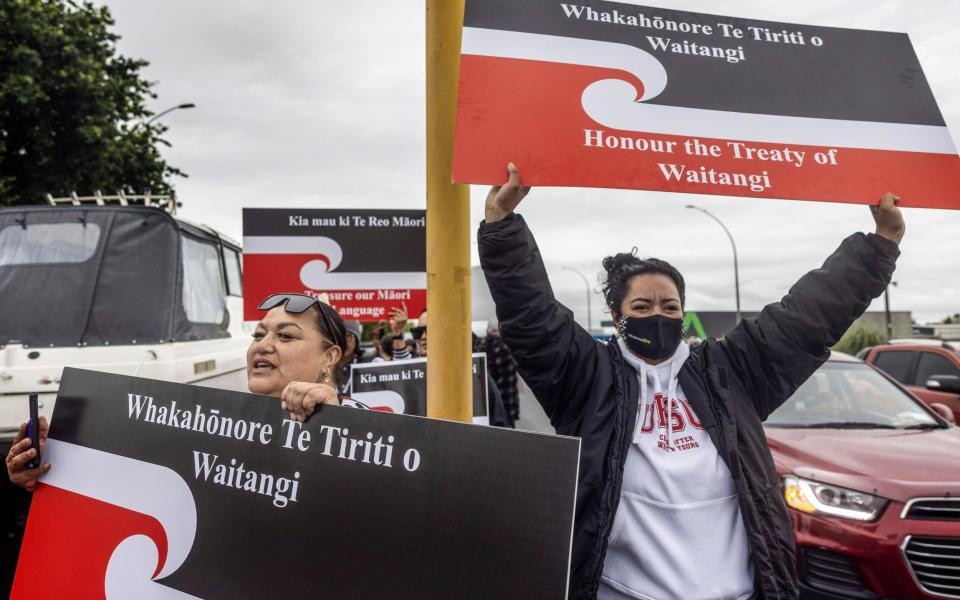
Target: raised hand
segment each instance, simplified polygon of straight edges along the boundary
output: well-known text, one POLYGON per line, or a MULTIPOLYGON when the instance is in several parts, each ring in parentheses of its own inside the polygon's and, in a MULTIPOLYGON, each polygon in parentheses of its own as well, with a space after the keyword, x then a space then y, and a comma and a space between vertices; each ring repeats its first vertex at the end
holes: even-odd
POLYGON ((905 232, 905 223, 899 208, 895 205, 899 202, 900 198, 889 192, 884 194, 880 201, 877 205, 871 205, 870 209, 876 224, 876 229, 875 233, 890 240, 899 245, 905 232))
POLYGON ((530 192, 530 186, 521 186, 519 170, 511 161, 508 165, 508 180, 504 185, 492 187, 486 198, 485 219, 487 223, 493 223, 501 220, 513 212, 522 199, 530 192))
POLYGON ((408 321, 408 308, 404 301, 402 304, 402 309, 397 307, 390 309, 390 325, 392 332, 395 336, 401 335, 408 321))

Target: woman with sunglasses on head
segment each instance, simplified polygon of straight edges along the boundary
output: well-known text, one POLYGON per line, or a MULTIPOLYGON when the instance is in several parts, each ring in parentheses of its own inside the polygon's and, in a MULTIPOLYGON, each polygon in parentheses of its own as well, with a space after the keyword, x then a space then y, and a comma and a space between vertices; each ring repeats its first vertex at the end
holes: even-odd
POLYGON ((268 311, 257 325, 247 355, 248 388, 251 392, 280 397, 283 409, 291 413, 291 417, 301 421, 312 415, 320 404, 340 404, 336 380, 336 368, 346 349, 346 330, 344 322, 336 310, 321 300, 301 294, 276 294, 265 299, 257 309, 268 311))
MULTIPOLYGON (((335 369, 346 347, 346 335, 344 323, 336 310, 320 300, 301 294, 279 294, 268 297, 257 308, 267 312, 257 325, 247 352, 248 389, 253 393, 278 397, 284 410, 288 411, 291 417, 302 422, 312 415, 320 404, 341 404, 335 381, 335 369)), ((51 468, 50 462, 29 470, 27 463, 35 454, 26 435, 26 423, 22 425, 6 459, 8 474, 11 482, 32 492, 38 477, 51 468)), ((46 418, 41 418, 40 445, 43 451, 48 429, 46 418)))
MULTIPOLYGON (((682 275, 665 261, 623 253, 605 258, 604 296, 618 329, 618 338, 606 344, 596 342, 554 296, 533 234, 514 210, 528 192, 512 163, 507 184, 491 189, 478 235, 481 266, 494 299, 503 337, 514 356, 519 371, 559 433, 582 438, 569 587, 569 598, 722 600, 791 599, 798 597, 795 544, 780 484, 761 423, 828 359, 829 349, 890 281, 905 227, 894 196, 887 193, 872 210, 877 232, 850 235, 821 267, 804 275, 781 301, 768 305, 756 318, 743 320, 724 337, 689 346, 682 342, 685 289, 682 275)), ((650 221, 639 211, 633 224, 642 232, 650 221)))

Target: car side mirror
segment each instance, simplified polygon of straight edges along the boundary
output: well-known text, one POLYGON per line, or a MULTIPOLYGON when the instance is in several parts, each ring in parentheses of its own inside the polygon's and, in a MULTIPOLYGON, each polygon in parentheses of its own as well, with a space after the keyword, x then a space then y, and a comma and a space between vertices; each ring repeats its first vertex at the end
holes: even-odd
POLYGON ((929 405, 932 410, 945 420, 952 424, 956 424, 956 416, 951 408, 944 404, 940 403, 932 403, 929 405))
POLYGON ((926 389, 933 391, 938 391, 943 392, 960 394, 960 376, 952 375, 931 375, 926 382, 926 389))

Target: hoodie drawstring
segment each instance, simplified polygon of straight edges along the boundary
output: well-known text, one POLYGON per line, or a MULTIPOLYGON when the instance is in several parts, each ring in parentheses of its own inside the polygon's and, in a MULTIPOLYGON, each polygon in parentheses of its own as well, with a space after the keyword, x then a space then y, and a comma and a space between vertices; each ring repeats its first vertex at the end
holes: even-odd
POLYGON ((640 362, 640 371, 638 378, 640 382, 640 400, 633 439, 634 444, 640 444, 641 431, 645 417, 648 405, 647 396, 647 372, 645 362, 640 362))
MULTIPOLYGON (((664 393, 661 382, 656 370, 648 370, 647 362, 639 361, 639 370, 638 377, 640 384, 640 399, 633 439, 634 444, 640 444, 641 432, 647 410, 652 410, 656 395, 664 393), (653 394, 648 398, 648 392, 647 380, 648 374, 653 378, 654 382, 653 394)), ((673 444, 672 417, 673 411, 677 406, 675 398, 677 389, 677 376, 684 361, 675 361, 671 366, 665 406, 666 413, 667 441, 668 448, 672 448, 673 444)), ((658 415, 652 415, 655 420, 658 415)))
POLYGON ((670 377, 668 387, 668 397, 666 409, 667 413, 666 417, 667 425, 667 440, 669 449, 673 447, 673 442, 672 419, 673 411, 676 405, 676 399, 677 377, 680 365, 679 361, 675 361, 671 367, 670 377))

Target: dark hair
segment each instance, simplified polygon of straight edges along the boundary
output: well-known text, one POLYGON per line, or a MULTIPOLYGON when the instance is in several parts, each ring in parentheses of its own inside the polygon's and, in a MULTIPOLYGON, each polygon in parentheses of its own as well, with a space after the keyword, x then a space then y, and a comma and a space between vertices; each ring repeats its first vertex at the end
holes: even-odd
POLYGON ((348 335, 352 335, 356 340, 354 350, 354 357, 358 359, 363 356, 364 352, 363 348, 361 346, 361 340, 359 336, 352 332, 347 332, 348 335))
POLYGON ((315 323, 318 329, 325 338, 330 341, 331 346, 336 346, 340 348, 342 353, 346 353, 346 329, 342 318, 336 310, 327 304, 320 302, 316 302, 311 309, 315 312, 315 323), (332 327, 335 331, 330 331, 328 327, 332 327))
POLYGON ((642 259, 637 256, 637 248, 633 248, 630 253, 621 253, 603 258, 602 265, 606 273, 606 277, 602 284, 601 289, 608 307, 612 312, 619 313, 621 304, 626 295, 630 279, 636 275, 647 274, 660 274, 669 277, 677 287, 680 297, 681 309, 685 304, 685 284, 682 276, 677 269, 665 261, 655 258, 646 258, 642 259))
POLYGON ((382 335, 379 341, 380 346, 379 350, 385 354, 392 355, 394 335, 386 333, 382 335))

